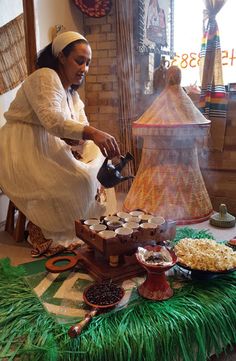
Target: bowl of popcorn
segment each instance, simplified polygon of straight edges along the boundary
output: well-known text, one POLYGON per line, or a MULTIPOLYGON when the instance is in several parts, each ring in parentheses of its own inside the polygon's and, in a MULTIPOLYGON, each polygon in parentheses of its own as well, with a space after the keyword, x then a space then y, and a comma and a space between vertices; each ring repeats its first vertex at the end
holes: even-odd
POLYGON ((212 239, 208 239, 204 238, 200 239, 188 238, 182 238, 174 248, 175 253, 177 256, 177 263, 180 267, 184 268, 193 272, 210 273, 215 274, 227 273, 236 270, 236 254, 231 248, 226 245, 222 243, 218 243, 212 239))

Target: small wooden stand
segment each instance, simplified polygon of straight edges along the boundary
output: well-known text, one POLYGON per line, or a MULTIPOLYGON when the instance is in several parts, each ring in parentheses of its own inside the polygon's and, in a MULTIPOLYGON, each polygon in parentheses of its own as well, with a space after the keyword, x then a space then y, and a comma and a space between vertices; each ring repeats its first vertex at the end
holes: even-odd
POLYGON ((5 231, 9 233, 16 241, 16 242, 20 242, 24 241, 24 235, 25 229, 26 217, 15 205, 12 201, 9 201, 6 223, 5 227, 5 231), (15 223, 15 215, 18 210, 18 212, 17 219, 15 223))
POLYGON ((139 229, 130 236, 121 237, 117 236, 113 238, 107 239, 102 238, 99 234, 89 229, 89 227, 79 220, 75 222, 76 235, 86 243, 86 246, 82 247, 78 252, 79 260, 83 262, 86 268, 96 280, 100 281, 108 279, 112 279, 114 281, 119 281, 144 274, 144 269, 138 264, 134 254, 139 246, 144 246, 152 244, 159 244, 166 240, 171 240, 175 237, 176 225, 174 221, 167 221, 164 225, 154 229, 139 229))

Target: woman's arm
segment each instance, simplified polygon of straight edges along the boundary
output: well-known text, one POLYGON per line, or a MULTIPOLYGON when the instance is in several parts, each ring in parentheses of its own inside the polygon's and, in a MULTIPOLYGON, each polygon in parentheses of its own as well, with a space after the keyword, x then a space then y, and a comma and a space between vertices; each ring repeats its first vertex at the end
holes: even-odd
POLYGON ((66 110, 66 94, 59 77, 54 70, 47 68, 42 68, 31 74, 25 81, 22 86, 25 95, 29 103, 37 117, 40 124, 51 134, 60 138, 65 138, 77 140, 82 139, 84 125, 70 118, 68 118, 66 110))
POLYGON ((76 121, 66 117, 65 111, 62 107, 63 100, 65 100, 65 91, 56 72, 51 69, 43 68, 33 73, 24 83, 22 86, 28 101, 36 114, 42 126, 50 133, 55 136, 65 139, 66 143, 71 142, 75 145, 75 141, 82 139, 87 140, 93 140, 95 144, 99 147, 104 156, 111 158, 120 154, 118 145, 114 137, 108 134, 88 125, 81 124, 76 121))

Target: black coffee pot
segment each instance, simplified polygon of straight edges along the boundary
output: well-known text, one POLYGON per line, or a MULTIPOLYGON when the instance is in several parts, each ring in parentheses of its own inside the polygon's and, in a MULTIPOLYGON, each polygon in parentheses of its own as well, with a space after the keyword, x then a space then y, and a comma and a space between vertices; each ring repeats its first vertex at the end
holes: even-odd
POLYGON ((130 179, 134 178, 134 176, 122 176, 121 173, 122 169, 124 168, 128 161, 134 160, 134 157, 128 152, 125 156, 121 156, 120 159, 120 163, 116 165, 110 164, 108 162, 108 158, 105 159, 97 175, 97 178, 101 185, 105 187, 106 188, 111 188, 124 181, 130 179))

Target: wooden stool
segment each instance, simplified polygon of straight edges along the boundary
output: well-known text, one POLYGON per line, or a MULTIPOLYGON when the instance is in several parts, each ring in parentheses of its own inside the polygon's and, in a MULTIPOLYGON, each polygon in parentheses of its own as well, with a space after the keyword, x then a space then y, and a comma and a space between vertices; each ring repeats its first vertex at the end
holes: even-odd
POLYGON ((25 225, 26 221, 26 217, 14 204, 10 199, 9 203, 5 228, 5 231, 9 233, 17 242, 21 242, 24 241, 25 225), (18 212, 18 216, 15 225, 15 214, 17 210, 18 212))

